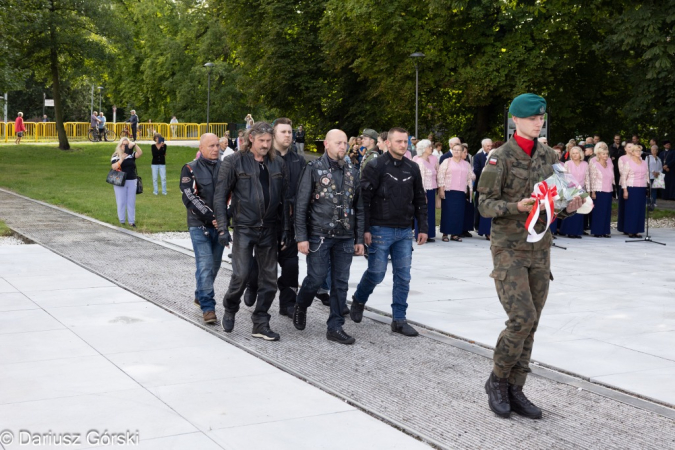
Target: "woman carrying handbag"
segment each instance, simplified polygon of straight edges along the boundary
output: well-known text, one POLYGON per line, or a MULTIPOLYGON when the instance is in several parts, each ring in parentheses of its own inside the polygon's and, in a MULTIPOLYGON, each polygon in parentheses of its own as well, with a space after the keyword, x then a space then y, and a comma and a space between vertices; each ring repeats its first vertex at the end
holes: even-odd
POLYGON ((118 218, 121 225, 126 223, 135 228, 135 206, 137 190, 137 178, 136 159, 141 157, 143 152, 136 143, 131 143, 127 137, 121 138, 111 159, 111 166, 113 170, 125 172, 126 176, 126 180, 123 186, 114 185, 114 190, 116 199, 118 218))

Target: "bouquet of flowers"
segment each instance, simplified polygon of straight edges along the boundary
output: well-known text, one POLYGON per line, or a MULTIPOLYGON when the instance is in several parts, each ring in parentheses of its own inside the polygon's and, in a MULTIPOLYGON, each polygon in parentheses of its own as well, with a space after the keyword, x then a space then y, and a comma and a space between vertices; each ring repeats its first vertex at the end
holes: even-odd
POLYGON ((593 209, 593 203, 591 197, 566 170, 564 166, 558 163, 553 165, 554 173, 546 179, 536 184, 532 196, 533 207, 526 222, 526 226, 528 233, 527 242, 537 242, 542 239, 548 229, 549 225, 556 219, 557 214, 564 210, 575 197, 580 197, 584 199, 584 204, 576 212, 582 214, 587 214, 593 209), (534 226, 539 218, 542 207, 546 212, 546 229, 541 233, 536 233, 534 226))

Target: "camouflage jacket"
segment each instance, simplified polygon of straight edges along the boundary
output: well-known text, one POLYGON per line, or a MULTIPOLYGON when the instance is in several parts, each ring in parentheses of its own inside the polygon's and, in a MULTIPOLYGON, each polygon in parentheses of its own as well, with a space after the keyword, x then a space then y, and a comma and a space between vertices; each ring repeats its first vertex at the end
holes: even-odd
MULTIPOLYGON (((491 246, 521 250, 536 250, 550 248, 552 241, 550 230, 538 243, 528 243, 525 225, 528 213, 518 211, 517 204, 520 200, 531 196, 535 184, 549 177, 553 172, 552 165, 558 162, 555 152, 550 148, 536 141, 530 158, 518 145, 515 139, 511 138, 507 143, 492 152, 487 161, 478 185, 479 198, 478 209, 483 217, 492 218, 491 246)), ((545 214, 542 214, 534 229, 540 233, 545 227, 545 214)), ((569 217, 569 213, 561 212, 559 218, 569 217)))
POLYGON ((379 156, 380 156, 380 154, 376 146, 371 150, 367 150, 363 157, 360 167, 360 174, 362 175, 365 166, 371 161, 379 156))

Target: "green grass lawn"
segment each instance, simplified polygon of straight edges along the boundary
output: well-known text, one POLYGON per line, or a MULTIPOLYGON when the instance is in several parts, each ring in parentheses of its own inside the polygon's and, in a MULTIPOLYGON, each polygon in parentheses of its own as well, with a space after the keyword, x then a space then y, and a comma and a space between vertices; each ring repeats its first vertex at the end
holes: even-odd
MULTIPOLYGON (((74 143, 72 150, 62 151, 51 145, 40 145, 0 146, 0 186, 29 197, 47 202, 115 225, 119 224, 116 213, 116 203, 112 185, 105 183, 115 143, 86 144, 74 143)), ((141 145, 144 154, 137 162, 138 172, 144 183, 144 193, 137 196, 136 211, 136 223, 140 232, 187 231, 186 212, 179 191, 180 170, 185 163, 194 159, 197 148, 169 146, 167 152, 167 196, 152 194, 151 153, 149 145, 141 145)))
POLYGON ((4 222, 0 220, 0 237, 12 236, 12 231, 4 222))

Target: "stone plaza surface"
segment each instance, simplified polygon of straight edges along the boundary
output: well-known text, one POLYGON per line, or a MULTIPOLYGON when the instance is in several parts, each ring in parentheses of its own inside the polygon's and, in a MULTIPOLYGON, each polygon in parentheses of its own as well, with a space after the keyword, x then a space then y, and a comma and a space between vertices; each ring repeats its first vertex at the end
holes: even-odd
MULTIPOLYGON (((568 249, 552 248, 552 272, 554 277, 535 339, 533 354, 534 360, 603 384, 675 406, 675 345, 675 257, 675 229, 651 229, 651 237, 667 246, 646 242, 626 243, 627 237, 615 231, 611 239, 584 236, 580 241, 559 237, 555 243, 568 249)), ((492 269, 490 242, 481 237, 465 238, 462 243, 440 241, 440 234, 435 242, 415 247, 407 316, 409 320, 464 339, 493 347, 506 319, 506 315, 497 297, 493 280, 489 275, 492 269)), ((390 265, 385 280, 376 289, 366 305, 371 309, 390 314, 392 279, 390 265)), ((350 273, 350 295, 354 292, 367 266, 366 258, 355 256, 350 273)), ((306 274, 305 255, 300 255, 300 283, 306 274)), ((190 240, 175 239, 170 242, 190 249, 190 240)))
MULTIPOLYGON (((3 443, 5 449, 26 448, 64 448, 57 445, 20 445, 20 430, 43 434, 81 433, 82 445, 66 448, 100 448, 92 436, 93 445, 87 445, 87 432, 93 430, 111 433, 138 432, 140 449, 313 449, 320 448, 415 449, 427 446, 344 402, 290 375, 38 245, 0 246, 0 432, 8 430, 14 434, 14 444, 3 443), (337 428, 349 433, 334 433, 337 428)), ((42 442, 54 443, 56 438, 42 438, 42 442)))

